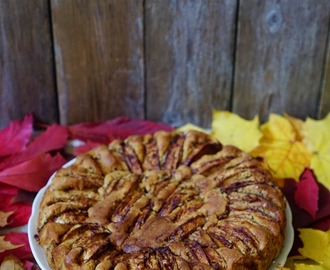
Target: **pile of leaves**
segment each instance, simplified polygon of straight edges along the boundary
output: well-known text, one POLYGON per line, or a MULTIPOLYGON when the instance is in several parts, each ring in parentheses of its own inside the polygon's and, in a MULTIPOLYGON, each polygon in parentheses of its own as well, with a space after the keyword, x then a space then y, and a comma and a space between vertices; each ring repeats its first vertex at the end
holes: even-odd
MULTIPOLYGON (((304 121, 285 115, 270 114, 268 122, 261 126, 257 116, 251 120, 246 120, 233 113, 213 110, 212 131, 207 131, 190 123, 176 130, 197 129, 211 134, 216 137, 225 145, 230 144, 250 153, 255 157, 261 160, 263 166, 271 172, 284 192, 293 214, 293 226, 295 230, 295 241, 286 265, 283 269, 330 269, 330 114, 322 120, 315 120, 308 118, 304 121)), ((82 123, 65 127, 56 124, 49 126, 34 123, 32 115, 27 115, 24 120, 11 122, 8 127, 0 131, 0 263, 23 269, 33 269, 37 267, 34 261, 25 232, 15 232, 12 228, 26 225, 30 216, 32 200, 35 195, 47 182, 52 173, 77 154, 83 153, 100 144, 106 144, 117 138, 123 139, 132 134, 142 134, 153 133, 158 130, 174 130, 170 126, 160 123, 122 117, 103 122, 93 123, 82 123), (72 143, 72 139, 80 139, 78 145, 72 143)))

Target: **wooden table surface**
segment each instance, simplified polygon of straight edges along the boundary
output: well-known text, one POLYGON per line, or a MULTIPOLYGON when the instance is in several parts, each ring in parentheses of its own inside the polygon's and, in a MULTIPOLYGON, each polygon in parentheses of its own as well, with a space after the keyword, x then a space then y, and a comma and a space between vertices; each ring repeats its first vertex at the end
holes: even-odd
POLYGON ((167 0, 48 0, 0 0, 0 127, 6 126, 10 120, 21 118, 30 111, 34 112, 38 119, 46 123, 70 124, 87 121, 99 121, 122 116, 160 121, 177 126, 190 122, 203 127, 210 127, 212 109, 229 110, 249 119, 258 114, 262 122, 266 121, 270 112, 285 113, 304 119, 308 116, 314 118, 323 118, 330 110, 330 73, 329 42, 330 0, 301 0, 297 1, 281 0, 206 0, 201 1, 187 0, 183 1, 167 0))

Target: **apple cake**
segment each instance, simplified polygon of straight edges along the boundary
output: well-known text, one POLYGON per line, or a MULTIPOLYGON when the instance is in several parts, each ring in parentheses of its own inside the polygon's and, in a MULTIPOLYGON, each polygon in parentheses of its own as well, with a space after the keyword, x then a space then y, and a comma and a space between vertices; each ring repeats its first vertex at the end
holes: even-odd
POLYGON ((224 146, 209 135, 195 131, 189 131, 180 133, 159 131, 152 135, 141 136, 133 135, 124 140, 116 140, 107 145, 100 146, 83 155, 79 155, 71 166, 58 170, 47 189, 40 205, 37 241, 44 249, 49 265, 53 269, 261 269, 266 269, 281 250, 285 237, 286 217, 285 213, 286 203, 283 195, 270 173, 261 166, 259 161, 234 146, 224 146))

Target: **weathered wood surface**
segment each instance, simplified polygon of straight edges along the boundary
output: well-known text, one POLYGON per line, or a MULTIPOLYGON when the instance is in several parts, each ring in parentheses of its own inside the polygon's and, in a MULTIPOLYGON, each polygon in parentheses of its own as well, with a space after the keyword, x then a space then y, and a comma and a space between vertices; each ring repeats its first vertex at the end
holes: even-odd
POLYGON ((25 1, 13 0, 0 0, 0 128, 32 111, 42 121, 47 123, 58 122, 62 124, 71 124, 86 121, 100 121, 120 116, 125 116, 160 121, 177 126, 188 122, 205 127, 210 127, 212 109, 231 110, 248 119, 258 113, 262 122, 267 120, 269 113, 273 112, 281 114, 285 112, 302 119, 306 117, 322 118, 330 112, 330 51, 330 0, 302 0, 298 1, 282 0, 208 0, 202 1, 186 0, 182 1, 168 0, 52 0, 48 1, 36 0, 25 1))
POLYGON ((279 1, 275 0, 264 1, 260 0, 240 1, 238 26, 237 49, 235 68, 235 77, 233 97, 233 111, 250 119, 258 113, 262 121, 266 121, 270 112, 281 113, 286 112, 290 115, 304 119, 306 116, 317 117, 318 106, 329 23, 330 9, 330 1, 324 0, 279 1))
POLYGON ((152 120, 157 120, 177 126, 190 122, 209 128, 211 122, 212 108, 230 110, 232 81, 236 16, 237 0, 217 1, 210 0, 204 1, 169 1, 147 0, 145 18, 146 28, 146 79, 147 101, 147 117, 152 120))
MULTIPOLYGON (((324 78, 322 82, 322 91, 320 99, 319 109, 318 118, 322 119, 323 118, 329 113, 330 113, 330 47, 328 43, 326 62, 326 66, 324 76, 324 78)), ((328 38, 329 40, 329 35, 328 38)))
POLYGON ((143 11, 142 0, 127 0, 123 1, 109 0, 70 1, 64 0, 51 0, 51 6, 54 35, 54 44, 56 60, 56 67, 60 114, 61 123, 68 124, 86 121, 99 121, 122 115, 140 118, 144 118, 144 94, 143 37, 143 11))
POLYGON ((58 122, 58 115, 56 91, 55 87, 54 68, 51 37, 51 28, 48 2, 41 0, 22 1, 18 0, 0 0, 0 127, 6 126, 10 120, 21 118, 26 114, 30 112, 34 112, 40 120, 49 123, 58 122))

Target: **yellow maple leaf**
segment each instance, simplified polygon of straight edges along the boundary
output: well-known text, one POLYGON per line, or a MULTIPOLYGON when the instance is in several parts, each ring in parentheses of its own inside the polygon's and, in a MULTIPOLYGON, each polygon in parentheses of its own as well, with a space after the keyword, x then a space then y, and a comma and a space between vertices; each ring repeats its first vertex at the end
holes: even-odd
POLYGON ((330 189, 330 112, 324 119, 320 120, 314 120, 310 118, 307 118, 303 125, 303 130, 305 138, 304 142, 306 146, 310 148, 313 153, 313 157, 310 166, 313 170, 317 178, 317 180, 329 189, 330 189))
POLYGON ((284 267, 279 268, 279 269, 284 270, 304 270, 302 269, 311 270, 322 270, 326 269, 324 268, 316 262, 315 261, 308 258, 304 257, 300 255, 298 255, 294 256, 288 257, 284 267))
POLYGON ((304 137, 303 130, 303 124, 304 122, 302 120, 291 116, 286 113, 284 113, 284 117, 289 121, 293 128, 296 136, 296 140, 301 141, 302 141, 304 137))
MULTIPOLYGON (((311 229, 299 229, 301 239, 304 245, 303 248, 299 248, 298 250, 304 257, 309 258, 318 263, 321 268, 304 268, 307 269, 330 269, 330 230, 325 232, 320 230, 311 229)), ((302 267, 298 269, 303 269, 302 267)))
POLYGON ((292 178, 298 180, 304 169, 310 165, 312 154, 298 138, 297 136, 297 132, 289 120, 276 114, 270 114, 268 122, 261 126, 263 136, 260 141, 260 146, 252 151, 252 155, 256 157, 263 157, 266 166, 272 173, 275 178, 292 178))
POLYGON ((232 145, 237 147, 244 151, 249 152, 259 145, 259 141, 262 136, 262 134, 259 128, 259 119, 256 115, 253 120, 247 120, 242 118, 236 114, 226 111, 221 111, 213 110, 212 126, 212 130, 211 134, 219 140, 222 144, 227 145, 232 145))
POLYGON ((298 263, 294 265, 296 267, 293 269, 298 270, 325 270, 327 269, 319 265, 311 264, 298 263))
POLYGON ((5 240, 5 236, 0 236, 0 253, 6 251, 6 250, 10 250, 15 249, 24 245, 25 244, 15 245, 10 242, 5 240))
POLYGON ((8 223, 7 221, 10 216, 14 213, 13 211, 9 212, 4 212, 0 211, 0 227, 4 227, 9 224, 8 223))
POLYGON ((200 127, 190 123, 188 123, 176 129, 175 132, 182 132, 190 130, 194 130, 202 132, 207 134, 210 133, 210 132, 200 127))

